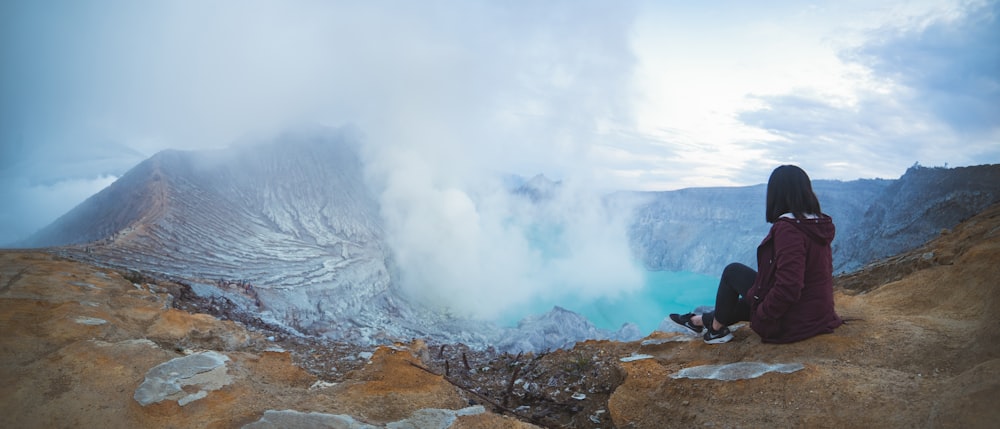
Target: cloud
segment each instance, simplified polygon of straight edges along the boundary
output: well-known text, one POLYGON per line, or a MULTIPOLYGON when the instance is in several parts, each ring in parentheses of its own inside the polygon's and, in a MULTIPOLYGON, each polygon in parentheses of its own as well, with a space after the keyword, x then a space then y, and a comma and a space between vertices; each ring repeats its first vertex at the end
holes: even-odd
POLYGON ((0 165, 0 247, 24 238, 42 228, 70 210, 82 201, 106 187, 132 167, 147 157, 119 143, 104 141, 95 141, 77 145, 61 146, 46 142, 29 145, 23 140, 16 140, 11 144, 0 146, 0 157, 3 161, 0 165))
POLYGON ((625 225, 626 208, 607 208, 601 198, 600 173, 594 168, 596 152, 607 127, 629 122, 629 78, 633 62, 626 37, 632 16, 627 6, 575 2, 573 7, 558 3, 513 3, 517 6, 460 6, 463 23, 458 33, 448 33, 448 25, 428 25, 414 40, 412 31, 404 43, 417 51, 448 54, 418 63, 413 84, 395 88, 382 114, 361 125, 367 137, 371 181, 380 192, 380 201, 389 239, 402 273, 401 286, 413 297, 463 315, 495 319, 535 299, 580 296, 590 299, 613 296, 642 286, 641 268, 631 260, 625 225), (539 171, 553 172, 565 180, 553 199, 537 204, 513 194, 499 180, 498 172, 533 174, 539 171))
POLYGON ((757 144, 772 163, 796 163, 819 177, 879 177, 881 172, 892 171, 909 165, 918 160, 934 161, 940 146, 951 141, 952 135, 938 131, 933 118, 922 112, 912 110, 893 99, 865 94, 852 109, 830 104, 829 100, 818 95, 801 93, 792 95, 760 97, 768 105, 767 109, 742 113, 739 118, 749 125, 761 127, 777 137, 757 144))
POLYGON ((628 3, 612 5, 600 2, 518 2, 490 3, 451 1, 369 3, 253 0, 247 1, 133 3, 103 2, 67 2, 55 7, 35 2, 12 2, 6 9, 3 61, 5 65, 3 109, 10 123, 5 123, 3 141, 53 142, 59 146, 73 145, 94 136, 124 143, 146 154, 165 148, 187 149, 224 146, 247 135, 275 135, 292 123, 356 124, 377 140, 401 140, 414 133, 439 140, 426 148, 451 152, 450 141, 476 146, 492 164, 532 172, 531 159, 545 159, 556 170, 586 159, 585 150, 604 126, 629 120, 630 74, 635 61, 628 46, 629 28, 636 10, 628 3))
POLYGON ((995 42, 1000 39, 1000 2, 993 1, 973 6, 957 19, 940 19, 917 28, 885 29, 872 35, 873 40, 859 49, 845 53, 846 59, 859 62, 869 67, 875 73, 913 90, 910 101, 922 106, 963 135, 995 130, 1000 124, 1000 45, 995 42))
POLYGON ((844 52, 841 57, 864 67, 870 83, 858 86, 852 100, 839 99, 808 90, 785 94, 757 96, 763 108, 742 112, 738 118, 746 124, 764 129, 776 137, 757 143, 774 161, 811 163, 818 177, 875 177, 886 171, 901 171, 915 162, 933 165, 962 165, 977 164, 1000 156, 1000 150, 995 143, 1000 133, 1000 50, 993 41, 1000 37, 996 2, 970 8, 957 18, 938 18, 925 25, 885 28, 869 33, 870 39, 864 45, 844 52))
POLYGON ((0 178, 0 199, 7 208, 0 213, 0 235, 0 246, 11 245, 52 222, 70 210, 84 198, 97 192, 114 182, 117 176, 103 176, 90 179, 68 179, 50 183, 32 183, 22 178, 0 178))
MULTIPOLYGON (((636 11, 632 2, 572 1, 530 2, 405 1, 339 2, 251 0, 241 1, 127 3, 97 0, 85 2, 6 2, 3 11, 3 112, 12 112, 0 133, 11 154, 42 143, 41 157, 23 158, 17 170, 52 167, 45 156, 71 147, 84 154, 98 141, 118 142, 147 155, 164 148, 195 149, 224 146, 241 139, 276 134, 293 124, 354 125, 363 133, 370 181, 379 192, 387 227, 409 291, 456 310, 492 314, 537 295, 577 292, 598 297, 637 284, 637 272, 631 265, 620 220, 590 190, 602 184, 597 147, 612 130, 629 126, 634 61, 629 38, 636 11), (546 229, 558 230, 550 245, 567 251, 541 258, 536 232, 542 209, 513 198, 493 178, 499 173, 534 174, 541 171, 567 180, 559 204, 546 207, 546 229)), ((39 189, 28 182, 8 182, 27 211, 29 195, 39 189)), ((58 175, 46 180, 62 184, 58 175)))
POLYGON ((499 182, 447 186, 437 182, 431 165, 407 152, 396 152, 392 170, 380 199, 390 244, 401 272, 400 285, 406 293, 424 303, 457 314, 488 319, 504 318, 535 301, 555 302, 572 297, 586 301, 614 297, 641 288, 643 284, 642 268, 632 258, 626 233, 630 207, 610 207, 597 192, 564 183, 540 200, 534 200, 525 195, 512 193, 499 182))

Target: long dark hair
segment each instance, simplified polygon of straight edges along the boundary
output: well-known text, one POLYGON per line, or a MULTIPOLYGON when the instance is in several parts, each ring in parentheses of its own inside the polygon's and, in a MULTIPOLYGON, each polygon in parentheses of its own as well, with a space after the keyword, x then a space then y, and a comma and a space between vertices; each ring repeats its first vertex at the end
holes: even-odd
POLYGON ((791 213, 797 218, 803 218, 807 214, 819 215, 821 211, 820 204, 812 189, 811 182, 805 171, 795 165, 784 165, 777 167, 772 173, 767 184, 766 209, 766 219, 767 223, 774 223, 782 214, 791 213))

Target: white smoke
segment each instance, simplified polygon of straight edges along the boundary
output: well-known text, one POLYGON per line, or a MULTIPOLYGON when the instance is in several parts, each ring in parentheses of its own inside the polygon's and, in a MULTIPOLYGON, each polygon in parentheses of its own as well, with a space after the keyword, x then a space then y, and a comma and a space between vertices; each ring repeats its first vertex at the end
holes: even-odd
POLYGON ((634 63, 627 37, 635 12, 623 3, 511 3, 486 5, 465 3, 424 16, 426 25, 409 27, 405 39, 381 38, 394 51, 406 51, 408 61, 378 110, 358 123, 367 137, 369 174, 378 192, 388 235, 401 275, 401 287, 411 296, 455 314, 492 319, 539 299, 557 303, 562 296, 595 299, 614 296, 642 287, 642 271, 631 258, 626 231, 627 208, 608 207, 602 198, 602 178, 594 166, 593 151, 615 127, 626 127, 630 117, 627 100, 631 96, 630 79, 634 63), (550 196, 534 202, 525 195, 512 194, 501 178, 504 172, 530 176, 541 172, 563 181, 550 196))
POLYGON ((114 7, 98 2, 74 3, 73 9, 56 14, 49 8, 26 1, 9 20, 13 34, 33 37, 30 47, 15 52, 12 75, 40 77, 17 83, 17 100, 32 100, 9 110, 23 113, 15 134, 25 141, 69 140, 85 132, 128 143, 141 152, 152 153, 166 146, 198 149, 259 135, 275 135, 293 123, 354 124, 364 135, 370 179, 379 192, 389 233, 408 292, 457 311, 492 315, 536 297, 574 293, 598 297, 635 286, 638 272, 632 267, 619 214, 605 209, 595 190, 608 181, 607 169, 596 169, 597 148, 621 130, 635 129, 630 110, 635 62, 629 40, 638 7, 630 2, 576 1, 440 1, 318 2, 312 1, 222 0, 209 3, 167 2, 114 7), (559 196, 541 208, 510 196, 497 178, 502 172, 530 176, 540 173, 566 181, 559 196), (560 233, 548 247, 561 250, 545 256, 533 238, 541 218, 560 233), (53 70, 73 70, 54 83, 43 78, 53 70))
POLYGON ((0 232, 0 246, 19 244, 17 241, 26 239, 29 234, 44 227, 73 208, 80 200, 105 188, 118 178, 114 176, 104 175, 99 177, 66 179, 50 183, 34 183, 21 179, 0 177, 0 200, 9 207, 0 214, 0 222, 4 227, 0 232))
POLYGON ((631 257, 626 232, 628 209, 607 206, 596 190, 564 184, 536 202, 527 194, 513 193, 498 180, 483 177, 481 181, 449 182, 443 179, 433 167, 433 161, 406 149, 386 154, 386 177, 380 201, 389 239, 402 274, 401 285, 409 295, 428 304, 458 315, 495 318, 539 298, 556 303, 560 298, 575 297, 587 300, 614 296, 642 287, 643 274, 631 257))

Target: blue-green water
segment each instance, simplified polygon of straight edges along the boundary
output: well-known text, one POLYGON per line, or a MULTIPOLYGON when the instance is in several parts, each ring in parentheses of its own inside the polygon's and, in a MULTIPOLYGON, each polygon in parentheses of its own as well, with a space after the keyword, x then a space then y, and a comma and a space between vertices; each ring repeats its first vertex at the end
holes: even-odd
POLYGON ((557 306, 582 314, 599 328, 617 331, 624 323, 631 322, 637 324, 644 335, 654 331, 669 313, 685 313, 701 305, 714 305, 719 278, 690 272, 650 271, 645 273, 645 282, 641 289, 612 298, 606 298, 586 301, 579 298, 564 298, 556 302, 536 302, 516 314, 512 314, 504 320, 511 325, 516 325, 517 321, 528 315, 544 313, 557 306))

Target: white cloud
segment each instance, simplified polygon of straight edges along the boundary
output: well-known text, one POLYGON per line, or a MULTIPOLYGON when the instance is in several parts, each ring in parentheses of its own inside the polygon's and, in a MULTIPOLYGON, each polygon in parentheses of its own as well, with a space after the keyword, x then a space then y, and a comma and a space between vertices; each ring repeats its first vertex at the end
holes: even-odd
POLYGON ((67 179, 48 184, 32 183, 22 178, 0 178, 0 199, 7 209, 0 211, 0 224, 5 225, 0 231, 0 247, 26 238, 30 234, 54 221, 86 198, 113 183, 118 178, 114 176, 102 176, 90 179, 67 179))
POLYGON ((642 287, 642 269, 631 257, 626 234, 628 207, 607 207, 597 191, 577 188, 571 182, 559 186, 550 199, 533 202, 528 196, 511 194, 499 182, 473 188, 467 183, 450 185, 437 181, 430 162, 411 151, 395 151, 386 167, 389 171, 380 200, 391 245, 402 273, 401 285, 406 292, 428 304, 445 308, 456 314, 486 318, 497 318, 538 299, 557 303, 561 298, 576 297, 587 300, 617 296, 642 287))
POLYGON ((997 64, 993 33, 968 24, 972 22, 989 23, 996 12, 983 13, 983 2, 877 2, 781 2, 680 6, 649 2, 641 9, 635 45, 640 62, 637 79, 645 94, 637 104, 638 130, 656 145, 670 148, 670 155, 654 166, 634 168, 647 174, 661 172, 663 187, 759 183, 777 163, 801 163, 816 178, 896 177, 915 161, 932 164, 947 162, 956 165, 997 161, 995 111, 1000 103, 980 95, 996 93, 982 90, 995 85, 998 72, 978 74, 976 91, 953 88, 932 88, 927 77, 972 89, 970 83, 954 77, 968 74, 967 66, 997 64), (959 119, 969 121, 970 115, 987 125, 987 132, 975 137, 948 128, 959 119), (913 58, 915 52, 927 58, 913 58))
MULTIPOLYGON (((448 153, 442 165, 469 164, 470 171, 485 168, 561 176, 586 170, 610 186, 646 189, 760 182, 758 165, 796 156, 767 150, 764 144, 788 138, 742 122, 739 113, 767 108, 766 100, 785 95, 818 97, 838 109, 856 110, 875 93, 897 98, 896 86, 914 82, 894 75, 907 65, 883 60, 906 45, 897 40, 950 37, 946 27, 984 49, 990 39, 953 25, 983 2, 948 1, 728 2, 713 5, 653 2, 396 2, 368 3, 252 0, 244 1, 136 3, 104 2, 4 2, 2 54, 5 68, 0 134, 5 146, 18 139, 61 146, 96 138, 122 142, 148 155, 160 149, 224 146, 245 135, 272 135, 292 122, 356 123, 375 140, 401 141, 418 134, 425 149, 448 153), (842 55, 853 50, 876 59, 862 64, 842 55), (897 41, 877 50, 877 36, 897 41)), ((970 92, 961 88, 939 88, 934 98, 918 98, 943 107, 970 92)), ((883 176, 900 172, 879 168, 883 176)), ((951 122, 974 115, 955 115, 951 122)))
POLYGON ((454 308, 493 314, 537 294, 564 294, 569 284, 585 295, 598 296, 635 286, 640 279, 624 245, 624 226, 604 210, 592 189, 602 178, 596 148, 610 132, 631 127, 631 74, 635 61, 628 42, 636 9, 629 3, 564 1, 550 2, 331 2, 254 0, 242 1, 136 3, 70 2, 58 10, 26 1, 11 8, 12 40, 28 41, 4 52, 3 64, 13 64, 17 82, 4 80, 18 96, 4 101, 4 110, 19 109, 18 139, 55 142, 50 147, 69 146, 84 136, 122 141, 145 153, 168 147, 190 149, 225 145, 245 135, 271 135, 292 123, 313 122, 330 125, 355 124, 365 136, 371 179, 380 189, 384 215, 409 289, 454 308), (529 235, 540 217, 510 198, 490 179, 497 171, 530 175, 539 172, 571 179, 563 198, 574 214, 553 206, 546 214, 560 232, 553 246, 572 250, 541 261, 529 235))
POLYGON ((759 97, 766 109, 744 112, 739 119, 782 137, 787 146, 779 143, 769 148, 771 153, 788 155, 818 164, 821 177, 854 178, 858 175, 890 177, 916 162, 928 165, 967 165, 1000 161, 1000 148, 996 143, 1000 134, 1000 50, 993 41, 1000 37, 998 5, 973 5, 961 15, 946 14, 933 20, 918 20, 919 25, 883 28, 871 32, 865 44, 844 52, 843 58, 870 71, 871 78, 881 84, 855 86, 853 101, 845 106, 819 93, 800 92, 759 97))
POLYGON ((391 243, 401 269, 403 289, 424 300, 467 315, 495 317, 539 297, 581 296, 594 297, 610 296, 641 286, 641 269, 630 260, 623 219, 605 208, 593 186, 599 178, 592 152, 604 130, 629 121, 628 90, 632 58, 624 36, 631 21, 630 11, 619 6, 574 3, 575 9, 558 4, 519 4, 485 11, 494 16, 487 20, 478 7, 468 11, 477 28, 469 34, 441 34, 436 29, 413 43, 420 46, 432 39, 432 52, 448 51, 447 57, 429 63, 422 79, 392 93, 388 109, 361 126, 368 137, 372 179, 381 189, 380 201, 391 243), (554 203, 537 207, 518 197, 511 197, 496 179, 496 171, 529 174, 544 171, 569 178, 554 203), (452 64, 456 54, 463 64, 452 64))

